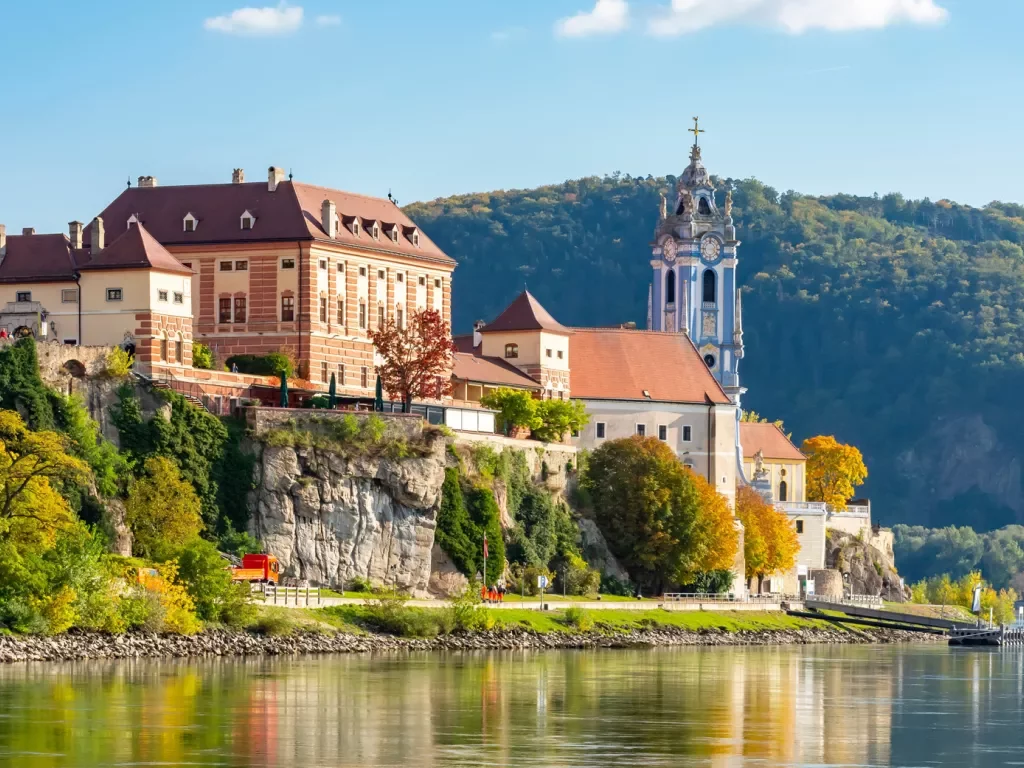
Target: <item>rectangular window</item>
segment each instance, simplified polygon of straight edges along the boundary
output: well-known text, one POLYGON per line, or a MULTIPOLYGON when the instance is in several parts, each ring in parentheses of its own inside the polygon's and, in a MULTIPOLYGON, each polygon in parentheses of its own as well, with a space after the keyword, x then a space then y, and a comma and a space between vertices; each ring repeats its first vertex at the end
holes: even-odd
POLYGON ((367 268, 364 266, 360 266, 359 269, 359 276, 364 277, 368 276, 367 275, 367 268))
POLYGON ((359 304, 358 321, 358 325, 360 329, 366 329, 367 325, 366 309, 366 305, 363 301, 359 304))
POLYGON ((168 301, 169 294, 167 290, 158 290, 158 300, 164 302, 168 301))
POLYGON ((426 279, 423 275, 418 278, 418 285, 421 286, 425 286, 426 284, 426 279))
POLYGON ((327 362, 321 362, 321 380, 324 382, 329 382, 328 363, 327 362))
POLYGON ((173 300, 175 304, 183 304, 183 292, 175 292, 173 295, 173 300))
POLYGON ((363 389, 368 388, 368 368, 362 365, 360 375, 360 384, 363 389))
POLYGON ((63 342, 65 345, 72 346, 76 346, 77 344, 77 339, 64 339, 63 342))
POLYGON ((384 280, 385 278, 385 271, 383 270, 378 270, 378 280, 384 280))
POLYGON ((344 262, 339 261, 337 264, 337 272, 342 273, 346 272, 345 271, 345 266, 344 262))
POLYGON ((184 361, 183 342, 179 337, 175 342, 175 361, 181 365, 184 361))
POLYGON ((118 288, 108 288, 106 291, 106 297, 107 301, 121 301, 123 298, 123 294, 122 289, 118 288))
POLYGON ((557 354, 558 359, 564 359, 564 350, 559 350, 558 349, 557 354))
POLYGON ((195 229, 195 220, 190 218, 184 219, 184 232, 193 232, 195 229))
POLYGON ((339 297, 337 300, 337 318, 336 322, 340 325, 345 325, 345 303, 343 299, 339 297))
POLYGON ((232 301, 230 297, 224 297, 219 299, 219 323, 230 323, 232 318, 231 311, 231 307, 232 301))
POLYGON ((294 297, 288 296, 283 296, 281 300, 281 322, 294 322, 294 297))
POLYGON ((241 220, 241 228, 244 230, 252 230, 253 220, 251 217, 243 217, 241 220))
POLYGON ((236 323, 242 323, 246 322, 247 301, 246 297, 236 297, 234 300, 234 314, 233 321, 236 323))
POLYGON ((658 439, 662 441, 667 441, 667 425, 658 425, 658 439))
POLYGON ((78 289, 62 289, 61 296, 62 303, 78 303, 78 289))
POLYGON ((547 350, 546 348, 546 357, 551 358, 552 356, 552 351, 549 347, 547 350))
POLYGON ((27 292, 16 292, 16 302, 31 302, 31 291, 27 292))
POLYGON ((642 424, 636 424, 636 435, 641 436, 646 436, 646 425, 642 424))
POLYGON ((435 279, 434 283, 434 287, 438 289, 442 288, 441 287, 441 279, 435 279))
POLYGON ((295 268, 295 259, 282 259, 281 264, 281 270, 288 270, 295 268))
POLYGON ((400 283, 404 282, 404 274, 402 273, 397 273, 396 276, 396 281, 400 283))
POLYGON ((683 426, 683 433, 682 438, 684 442, 691 442, 692 438, 692 431, 690 426, 683 426))
POLYGON ((404 325, 404 315, 403 310, 399 308, 400 309, 396 309, 396 324, 399 329, 403 329, 404 325))
POLYGON ((243 261, 235 261, 235 271, 248 271, 248 261, 241 260, 243 261))
POLYGON ((378 309, 378 317, 377 324, 378 328, 384 327, 385 321, 385 310, 383 306, 379 304, 378 309))
POLYGON ((320 322, 326 323, 328 318, 328 301, 326 297, 320 297, 319 306, 319 312, 320 322))
POLYGON ((800 520, 796 520, 796 532, 799 534, 803 534, 804 530, 804 521, 800 520))
POLYGON ((233 271, 233 262, 229 261, 221 261, 219 265, 219 271, 233 271))
POLYGON ((339 386, 344 386, 345 382, 345 364, 338 364, 337 382, 339 386))
POLYGON ((604 439, 606 435, 606 424, 603 422, 596 422, 596 437, 599 439, 604 439))
POLYGON ((160 360, 166 362, 168 359, 168 340, 165 338, 161 338, 159 348, 160 346, 160 360))
POLYGON ((328 262, 327 259, 320 259, 319 262, 319 269, 323 270, 327 270, 328 266, 328 262))

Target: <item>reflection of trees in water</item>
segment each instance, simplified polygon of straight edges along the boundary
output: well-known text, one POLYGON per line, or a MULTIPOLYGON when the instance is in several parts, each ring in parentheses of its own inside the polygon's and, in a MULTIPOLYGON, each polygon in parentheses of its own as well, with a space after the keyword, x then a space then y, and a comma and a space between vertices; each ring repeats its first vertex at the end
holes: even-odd
POLYGON ((740 757, 765 764, 888 764, 894 710, 916 729, 925 725, 891 703, 901 695, 957 701, 969 727, 973 708, 982 724, 993 708, 990 674, 1006 677, 1005 658, 991 671, 982 657, 916 650, 909 652, 872 648, 763 649, 682 649, 377 657, 97 663, 0 667, 0 766, 10 754, 33 752, 8 764, 39 766, 98 766, 121 762, 225 764, 244 766, 369 766, 403 764, 420 766, 533 765, 736 765, 740 757))

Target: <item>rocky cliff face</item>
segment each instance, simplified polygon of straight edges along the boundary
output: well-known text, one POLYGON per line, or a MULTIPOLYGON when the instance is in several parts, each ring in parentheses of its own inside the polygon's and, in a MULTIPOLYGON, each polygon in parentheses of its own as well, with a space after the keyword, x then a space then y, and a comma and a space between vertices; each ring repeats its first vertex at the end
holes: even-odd
POLYGON ((281 562, 285 579, 308 580, 310 584, 337 587, 357 576, 418 593, 427 590, 431 568, 431 554, 447 456, 444 437, 436 434, 428 439, 426 456, 398 460, 381 457, 347 457, 315 448, 257 446, 256 490, 250 495, 251 531, 281 562))
POLYGON ((829 530, 827 535, 826 554, 826 568, 834 570, 842 574, 842 582, 844 590, 853 594, 879 596, 888 601, 899 602, 909 599, 909 588, 903 588, 901 593, 901 579, 890 563, 885 553, 872 546, 866 541, 837 530, 829 530))

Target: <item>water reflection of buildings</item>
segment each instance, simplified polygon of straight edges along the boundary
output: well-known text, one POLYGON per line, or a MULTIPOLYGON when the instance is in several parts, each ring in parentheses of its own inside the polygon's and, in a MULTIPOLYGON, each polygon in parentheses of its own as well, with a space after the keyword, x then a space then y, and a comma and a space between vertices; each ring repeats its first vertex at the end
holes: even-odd
POLYGON ((695 649, 395 657, 345 657, 79 666, 58 674, 39 676, 0 669, 0 747, 18 747, 19 739, 3 726, 5 716, 16 710, 25 723, 23 746, 60 745, 72 763, 33 761, 33 765, 105 765, 115 762, 147 761, 177 764, 223 758, 213 762, 250 766, 416 766, 652 764, 738 766, 749 760, 769 765, 816 764, 884 764, 889 762, 893 695, 899 675, 897 654, 874 659, 869 649, 695 649), (56 700, 62 703, 68 720, 52 717, 56 700))

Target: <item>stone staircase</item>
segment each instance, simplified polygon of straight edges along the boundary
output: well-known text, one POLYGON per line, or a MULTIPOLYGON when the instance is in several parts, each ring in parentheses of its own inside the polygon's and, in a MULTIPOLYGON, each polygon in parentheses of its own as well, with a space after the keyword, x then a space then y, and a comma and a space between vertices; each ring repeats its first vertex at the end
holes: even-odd
POLYGON ((150 379, 148 382, 152 389, 171 391, 175 392, 183 397, 193 405, 209 413, 213 414, 199 395, 195 393, 200 390, 197 385, 181 382, 179 387, 175 387, 171 382, 165 379, 150 379), (194 388, 196 392, 190 391, 194 388))

